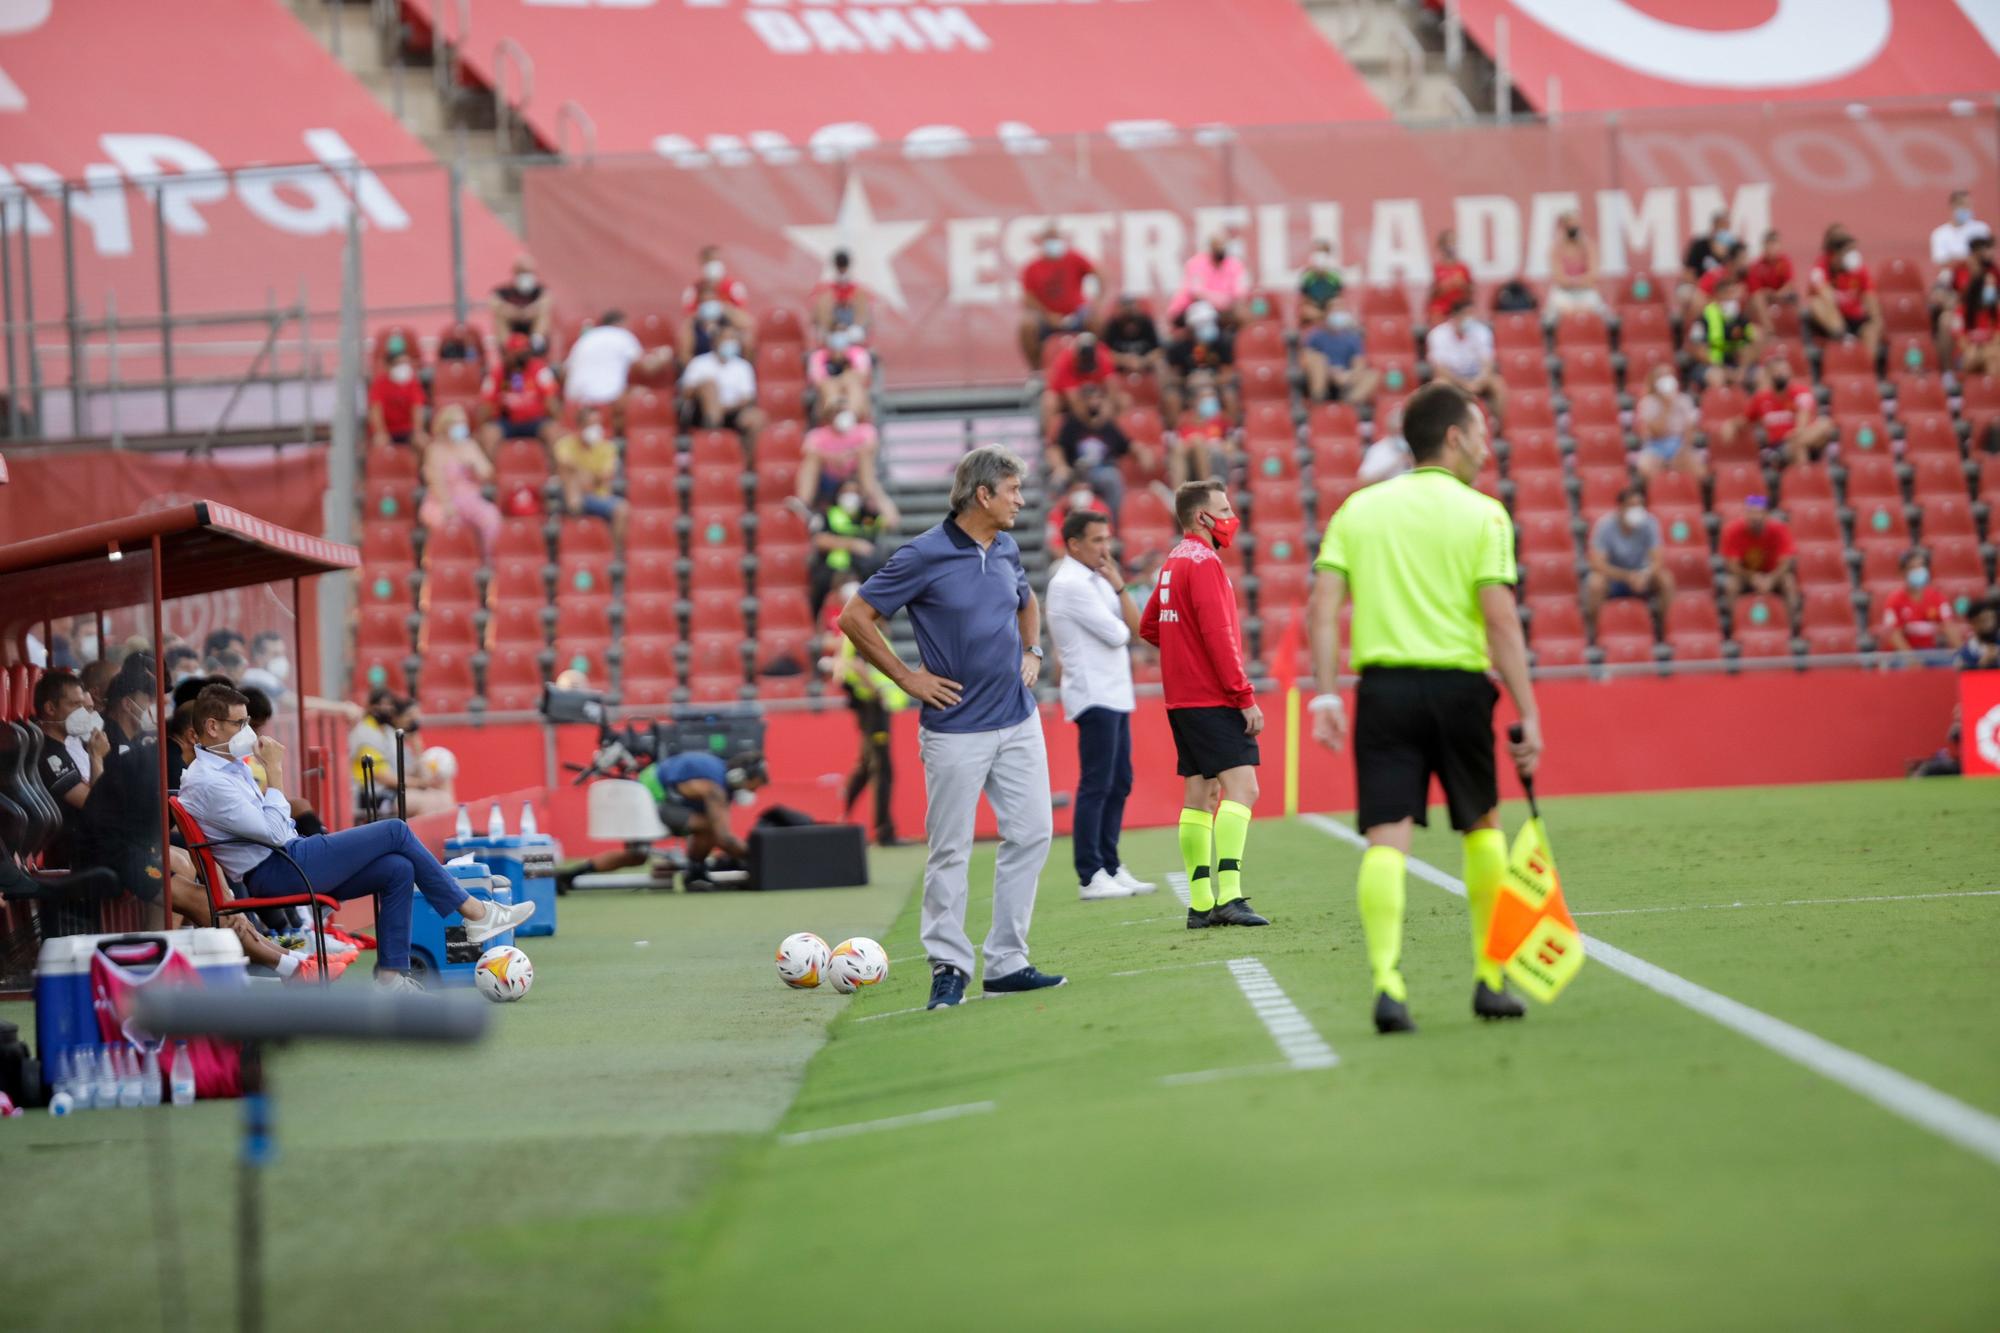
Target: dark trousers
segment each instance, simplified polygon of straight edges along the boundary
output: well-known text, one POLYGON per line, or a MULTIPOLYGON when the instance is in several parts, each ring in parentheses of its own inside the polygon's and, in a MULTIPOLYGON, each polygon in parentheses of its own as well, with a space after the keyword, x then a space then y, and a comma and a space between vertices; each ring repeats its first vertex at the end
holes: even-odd
POLYGON ((1125 805, 1133 784, 1130 714, 1095 706, 1076 716, 1080 773, 1073 808, 1073 851, 1079 883, 1087 884, 1098 870, 1115 871, 1121 864, 1118 847, 1125 805))
MULTIPOLYGON (((414 836, 404 821, 384 820, 337 833, 295 839, 285 847, 311 883, 313 892, 344 901, 374 894, 380 897, 380 912, 376 925, 379 968, 388 971, 405 971, 409 968, 413 891, 420 891, 442 918, 453 915, 468 896, 454 878, 414 836)), ((302 892, 296 877, 280 858, 273 856, 255 866, 245 878, 246 887, 258 895, 271 896, 302 892)))
POLYGON ((890 749, 890 716, 879 697, 865 700, 856 697, 850 689, 849 703, 861 732, 861 749, 855 766, 849 775, 844 792, 844 815, 851 810, 864 788, 873 783, 874 832, 878 843, 894 836, 892 812, 893 773, 890 749))

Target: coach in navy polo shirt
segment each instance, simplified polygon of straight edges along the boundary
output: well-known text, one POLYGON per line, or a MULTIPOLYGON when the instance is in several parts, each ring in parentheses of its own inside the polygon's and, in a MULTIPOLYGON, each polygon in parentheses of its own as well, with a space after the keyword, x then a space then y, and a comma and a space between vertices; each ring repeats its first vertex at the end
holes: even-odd
POLYGON ((1039 608, 1021 565, 1018 547, 1008 534, 1022 507, 1023 462, 999 446, 986 446, 967 453, 956 470, 949 518, 901 547, 846 605, 839 622, 859 654, 922 704, 919 749, 925 769, 928 843, 921 936, 934 973, 929 1008, 959 1004, 973 966, 972 946, 965 930, 969 862, 977 803, 982 790, 995 811, 1001 842, 996 858, 993 921, 983 946, 986 992, 1018 992, 1063 984, 1064 978, 1040 973, 1028 963, 1027 938, 1038 882, 1053 834, 1046 750, 1032 691, 1041 664, 1039 608), (881 623, 907 607, 915 631, 923 666, 912 669, 890 648, 881 623))

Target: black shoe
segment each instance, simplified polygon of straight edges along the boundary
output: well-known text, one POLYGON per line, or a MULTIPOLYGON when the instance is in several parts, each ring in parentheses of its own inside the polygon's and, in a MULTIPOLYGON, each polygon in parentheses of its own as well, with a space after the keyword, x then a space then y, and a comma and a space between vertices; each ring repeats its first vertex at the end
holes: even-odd
POLYGON ((1066 977, 1041 973, 1031 965, 997 978, 989 977, 983 982, 983 989, 987 994, 1004 993, 1018 993, 1066 985, 1066 977))
POLYGON ((1417 1027, 1411 1018, 1406 1004, 1393 998, 1386 992, 1378 992, 1373 1014, 1374 1025, 1379 1034, 1417 1031, 1417 1027))
POLYGON ((907 844, 892 830, 877 831, 874 844, 878 847, 899 847, 907 844))
POLYGON ((1525 1004, 1517 997, 1506 992, 1504 985, 1498 990, 1489 987, 1483 981, 1476 983, 1473 999, 1473 1013, 1482 1020, 1522 1019, 1526 1012, 1525 1004))
POLYGON ((1264 926, 1270 924, 1269 920, 1251 909, 1247 899, 1239 897, 1217 905, 1209 915, 1210 923, 1215 925, 1264 926))
POLYGON ((956 1006, 963 1002, 968 975, 949 965, 940 963, 933 967, 933 980, 927 1009, 956 1006))
POLYGON ((1216 923, 1212 919, 1212 909, 1203 910, 1190 908, 1187 913, 1186 926, 1188 930, 1204 929, 1216 923))

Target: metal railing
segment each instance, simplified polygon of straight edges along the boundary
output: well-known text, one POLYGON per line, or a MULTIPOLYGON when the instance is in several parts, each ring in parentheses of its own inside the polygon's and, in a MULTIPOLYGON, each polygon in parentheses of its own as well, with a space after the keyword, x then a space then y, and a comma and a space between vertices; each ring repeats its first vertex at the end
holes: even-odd
POLYGON ((513 124, 516 115, 524 121, 534 93, 534 64, 526 50, 512 38, 503 38, 495 45, 492 70, 496 129, 496 152, 504 158, 514 151, 513 124), (518 99, 508 98, 504 74, 510 63, 513 67, 520 86, 518 99))

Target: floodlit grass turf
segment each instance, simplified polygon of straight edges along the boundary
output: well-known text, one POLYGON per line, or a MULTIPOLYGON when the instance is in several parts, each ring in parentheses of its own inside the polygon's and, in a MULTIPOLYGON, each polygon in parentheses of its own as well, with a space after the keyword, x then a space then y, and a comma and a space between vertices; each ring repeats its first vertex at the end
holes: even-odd
MULTIPOLYGON (((991 1099, 996 1112, 832 1141, 757 1146, 687 1229, 650 1312, 635 1312, 628 1327, 764 1328, 775 1291, 872 1328, 1520 1327, 1567 1328, 1993 1327, 2000 1318, 2000 1169, 1600 967, 1588 968, 1558 1005, 1503 1028, 1469 1019, 1469 939, 1463 903, 1413 878, 1405 963, 1421 1034, 1389 1042, 1373 1036, 1352 883, 1358 853, 1307 825, 1261 821, 1253 830, 1245 876, 1272 929, 1185 933, 1172 895, 1080 905, 1059 843, 1035 925, 1036 963, 1073 977, 1065 990, 864 1021, 924 1001, 923 968, 905 966, 838 1021, 783 1129, 828 1127, 991 1099), (1238 956, 1257 956, 1342 1058, 1338 1069, 1162 1087, 1161 1075, 1275 1062, 1278 1052, 1223 967, 1113 973, 1238 956)), ((1743 902, 1744 908, 1585 918, 1584 928, 1621 948, 2000 1113, 2000 971, 1993 966, 2000 897, 1784 907, 1783 900, 1999 889, 2000 784, 1895 784, 1572 799, 1547 804, 1554 846, 1576 911, 1743 902)), ((1127 838, 1128 864, 1157 879, 1176 862, 1170 829, 1127 838)), ((1417 854, 1457 874, 1456 840, 1439 828, 1422 837, 1417 854)), ((917 953, 914 905, 884 940, 897 958, 917 953)))

